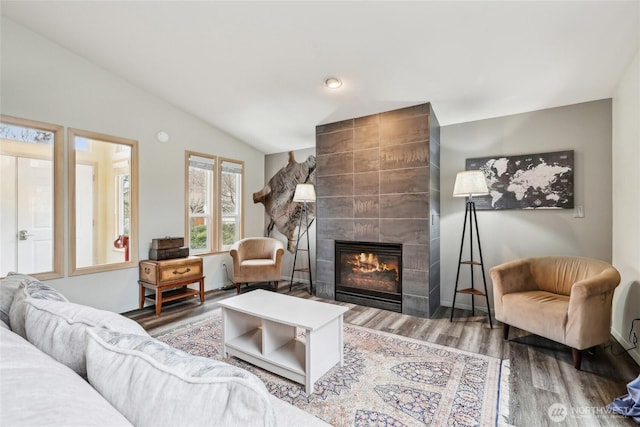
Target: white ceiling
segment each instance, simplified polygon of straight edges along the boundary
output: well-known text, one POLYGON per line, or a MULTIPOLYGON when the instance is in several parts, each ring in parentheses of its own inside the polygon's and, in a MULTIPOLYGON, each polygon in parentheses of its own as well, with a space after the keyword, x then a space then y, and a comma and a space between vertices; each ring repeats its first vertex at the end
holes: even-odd
POLYGON ((99 65, 138 86, 269 154, 314 146, 316 125, 431 101, 441 125, 463 122, 612 97, 613 89, 640 46, 640 0, 630 1, 519 1, 307 2, 260 2, 178 1, 124 2, 57 1, 35 2, 1 1, 2 14, 99 65), (327 76, 338 76, 345 82, 341 89, 333 92, 322 85, 327 76))

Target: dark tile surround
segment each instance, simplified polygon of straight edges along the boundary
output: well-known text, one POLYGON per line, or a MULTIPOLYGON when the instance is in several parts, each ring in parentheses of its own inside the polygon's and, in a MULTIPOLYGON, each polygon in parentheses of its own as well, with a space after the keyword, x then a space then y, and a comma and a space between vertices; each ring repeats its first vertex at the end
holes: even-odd
POLYGON ((395 243, 403 243, 403 289, 402 312, 423 317, 431 317, 440 305, 440 265, 439 250, 440 190, 439 186, 440 130, 437 120, 430 103, 315 127, 316 128, 316 188, 317 296, 334 299, 334 240, 341 240, 395 243))

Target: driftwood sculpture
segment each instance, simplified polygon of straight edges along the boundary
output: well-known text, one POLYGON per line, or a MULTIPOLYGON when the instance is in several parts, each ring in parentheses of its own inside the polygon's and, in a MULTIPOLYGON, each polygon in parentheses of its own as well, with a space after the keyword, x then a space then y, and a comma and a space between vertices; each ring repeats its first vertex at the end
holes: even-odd
MULTIPOLYGON (((315 184, 316 157, 312 155, 308 157, 306 161, 302 163, 296 162, 293 152, 289 152, 289 159, 287 164, 274 175, 263 189, 253 194, 254 203, 263 203, 266 211, 270 218, 270 222, 267 229, 267 235, 269 236, 274 227, 288 239, 287 250, 292 253, 295 251, 297 234, 296 229, 300 221, 300 216, 303 210, 303 204, 292 201, 297 184, 302 183, 315 184)), ((315 219, 315 203, 307 203, 307 212, 309 224, 315 219)), ((299 233, 307 232, 303 227, 299 233)), ((301 225, 305 227, 304 218, 301 225)))

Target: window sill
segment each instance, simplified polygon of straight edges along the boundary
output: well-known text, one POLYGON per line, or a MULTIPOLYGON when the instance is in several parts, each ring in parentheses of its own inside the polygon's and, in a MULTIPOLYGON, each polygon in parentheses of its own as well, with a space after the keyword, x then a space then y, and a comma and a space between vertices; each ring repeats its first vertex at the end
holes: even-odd
POLYGON ((226 250, 222 251, 213 252, 199 253, 190 253, 191 256, 198 256, 202 257, 219 255, 226 254, 230 253, 229 252, 229 250, 226 250))

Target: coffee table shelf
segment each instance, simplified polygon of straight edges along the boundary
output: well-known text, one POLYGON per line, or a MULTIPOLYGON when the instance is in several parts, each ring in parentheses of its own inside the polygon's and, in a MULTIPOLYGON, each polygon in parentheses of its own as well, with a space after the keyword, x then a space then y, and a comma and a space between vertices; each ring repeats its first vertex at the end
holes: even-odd
POLYGON ((343 365, 342 315, 349 309, 343 306, 307 300, 262 290, 257 290, 220 301, 223 315, 223 354, 234 356, 279 375, 305 385, 306 394, 312 394, 314 382, 336 364, 343 365), (305 331, 305 337, 298 336, 298 328, 305 331))
POLYGON ((305 344, 297 340, 292 340, 275 350, 265 356, 269 361, 284 368, 289 369, 294 373, 304 376, 305 372, 305 344))
POLYGON ((244 352, 251 353, 255 355, 261 355, 262 339, 262 331, 257 328, 246 333, 234 339, 227 343, 228 346, 232 347, 244 352))
MULTIPOLYGON (((277 324, 273 322, 267 323, 261 327, 253 329, 226 342, 228 352, 240 358, 243 354, 258 359, 265 363, 276 366, 281 369, 289 370, 295 378, 304 377, 305 373, 305 343, 296 338, 296 332, 295 327, 277 324), (271 328, 281 329, 285 326, 285 333, 288 332, 288 336, 282 341, 272 341, 271 345, 263 345, 270 337, 271 328)), ((252 320, 262 320, 252 316, 252 320)))

